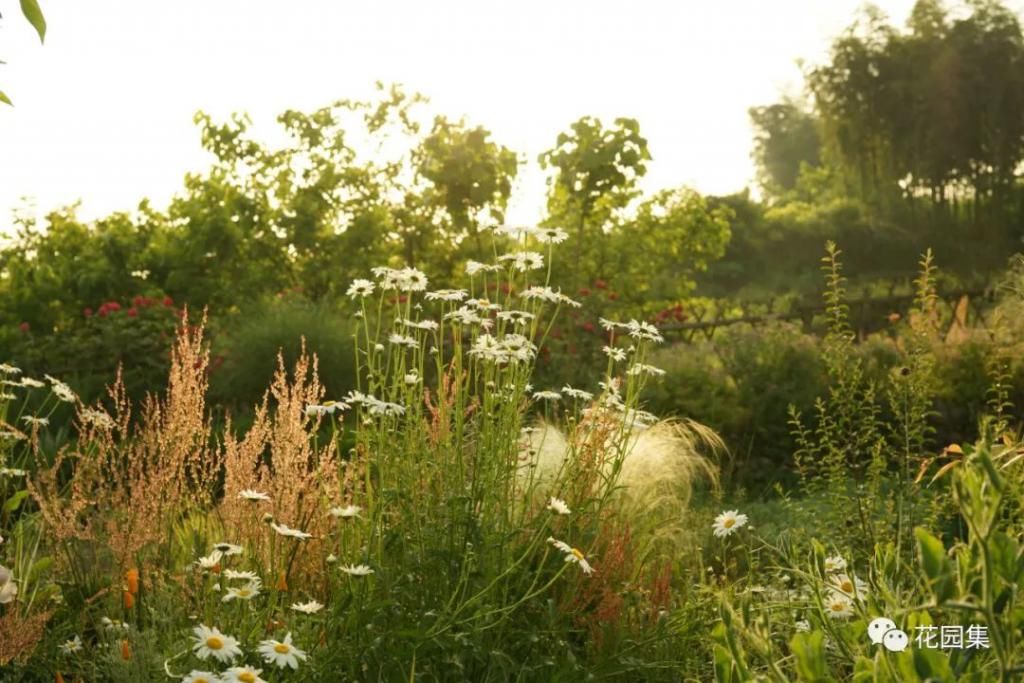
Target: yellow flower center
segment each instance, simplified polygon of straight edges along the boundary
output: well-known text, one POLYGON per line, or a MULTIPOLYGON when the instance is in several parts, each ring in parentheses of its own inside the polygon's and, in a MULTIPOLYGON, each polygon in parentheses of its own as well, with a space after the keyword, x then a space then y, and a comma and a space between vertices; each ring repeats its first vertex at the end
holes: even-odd
POLYGON ((571 548, 571 554, 575 556, 577 560, 583 560, 585 556, 584 555, 581 551, 575 548, 571 548))
POLYGON ((832 611, 839 612, 844 611, 845 607, 845 603, 838 601, 831 603, 830 608, 832 611))
POLYGON ((216 636, 209 636, 206 640, 206 645, 208 649, 215 650, 221 650, 224 646, 224 641, 220 638, 216 636))
POLYGON ((238 589, 237 593, 239 597, 248 597, 251 595, 251 591, 247 589, 238 589))
POLYGON ((273 648, 276 653, 281 654, 286 654, 290 652, 290 646, 284 643, 277 643, 273 648))
POLYGON ((848 593, 852 593, 854 589, 853 582, 848 580, 841 583, 841 591, 848 593))
POLYGON ((736 518, 728 518, 723 521, 723 527, 728 529, 734 526, 736 522, 736 518))
POLYGON ((256 679, 256 675, 254 673, 247 671, 238 674, 238 680, 247 683, 255 683, 256 679))

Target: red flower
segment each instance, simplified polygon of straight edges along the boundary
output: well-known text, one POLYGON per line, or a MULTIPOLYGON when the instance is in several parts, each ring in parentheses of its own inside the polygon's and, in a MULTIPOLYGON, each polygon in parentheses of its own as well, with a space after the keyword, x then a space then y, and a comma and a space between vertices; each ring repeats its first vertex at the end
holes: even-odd
POLYGON ((138 313, 138 311, 134 306, 127 309, 126 314, 130 317, 137 317, 138 313))
POLYGON ((134 307, 141 307, 145 305, 145 298, 140 295, 136 295, 132 301, 134 307))
POLYGON ((590 295, 591 293, 590 289, 585 287, 581 288, 580 288, 578 292, 581 297, 585 297, 590 295))
POLYGON ((618 296, 615 292, 609 292, 607 296, 609 300, 613 300, 611 301, 617 300, 618 296))
POLYGON ((118 311, 121 309, 121 305, 115 301, 110 301, 103 304, 104 307, 111 311, 118 311))
POLYGON ((582 328, 586 331, 591 333, 595 331, 595 326, 592 322, 588 321, 582 325, 582 328))
POLYGON ((22 322, 19 326, 20 331, 24 333, 28 333, 30 330, 30 324, 27 322, 22 322))
POLYGON ((85 307, 82 312, 84 317, 89 318, 87 317, 92 317, 94 313, 93 309, 89 307, 85 307))
POLYGON ((166 307, 173 307, 174 305, 174 301, 170 296, 166 296, 163 300, 162 304, 166 307))
POLYGON ((598 279, 593 282, 595 288, 602 290, 607 288, 607 282, 602 279, 598 279))

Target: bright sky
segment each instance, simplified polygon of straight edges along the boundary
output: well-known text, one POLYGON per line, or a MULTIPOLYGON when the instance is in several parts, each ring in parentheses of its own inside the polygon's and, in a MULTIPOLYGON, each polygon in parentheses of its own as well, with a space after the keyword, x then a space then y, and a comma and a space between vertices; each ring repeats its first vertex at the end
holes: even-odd
MULTIPOLYGON (((233 111, 248 111, 258 125, 272 126, 275 115, 288 108, 310 110, 338 98, 370 96, 374 81, 398 82, 431 98, 431 110, 488 127, 498 141, 525 155, 530 164, 521 170, 509 218, 516 222, 536 222, 543 208, 544 180, 535 160, 580 115, 637 117, 654 156, 644 185, 651 190, 687 184, 709 194, 736 191, 752 182, 751 137, 746 108, 770 102, 801 85, 797 60, 821 61, 832 38, 850 23, 861 0, 529 0, 507 2, 421 0, 343 1, 178 0, 171 2, 40 0, 50 28, 43 48, 13 0, 0 0, 0 86, 17 106, 0 108, 0 235, 10 229, 12 210, 28 195, 39 213, 81 199, 86 218, 134 208, 144 196, 161 208, 181 187, 184 173, 208 166, 191 118, 199 108, 221 118, 233 111)), ((877 4, 902 25, 914 0, 880 0, 877 4)))

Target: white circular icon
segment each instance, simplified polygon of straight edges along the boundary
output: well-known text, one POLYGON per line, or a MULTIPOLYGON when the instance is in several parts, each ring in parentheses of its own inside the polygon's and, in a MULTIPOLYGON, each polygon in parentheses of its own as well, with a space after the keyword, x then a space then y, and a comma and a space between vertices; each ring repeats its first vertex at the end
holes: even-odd
POLYGON ((883 644, 890 652, 902 652, 908 647, 909 641, 908 635, 904 631, 894 628, 886 632, 883 637, 883 644))
POLYGON ((868 629, 868 635, 872 643, 877 645, 882 643, 884 635, 889 631, 896 629, 896 625, 892 620, 885 617, 879 617, 870 622, 868 629))

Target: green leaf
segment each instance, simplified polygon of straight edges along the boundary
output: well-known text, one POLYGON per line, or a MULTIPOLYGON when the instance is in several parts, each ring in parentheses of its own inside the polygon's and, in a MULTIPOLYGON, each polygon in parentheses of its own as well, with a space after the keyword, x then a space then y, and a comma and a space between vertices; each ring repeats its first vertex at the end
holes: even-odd
POLYGON ((797 673, 800 681, 817 682, 830 680, 827 673, 823 633, 819 631, 807 633, 795 633, 790 642, 790 647, 795 657, 797 673))
POLYGON ((952 563, 946 554, 945 548, 940 540, 919 526, 915 531, 923 570, 929 581, 929 585, 940 605, 955 596, 955 588, 952 563))
POLYGON ((46 22, 37 0, 20 0, 21 9, 25 17, 35 29, 40 38, 41 42, 44 42, 46 30, 46 22))
POLYGON ((13 106, 13 103, 7 96, 3 91, 0 91, 0 102, 1 102, 8 105, 13 106))
POLYGON ((29 492, 26 490, 22 490, 17 492, 6 501, 3 507, 3 511, 6 513, 13 513, 19 508, 21 504, 28 496, 29 492))

